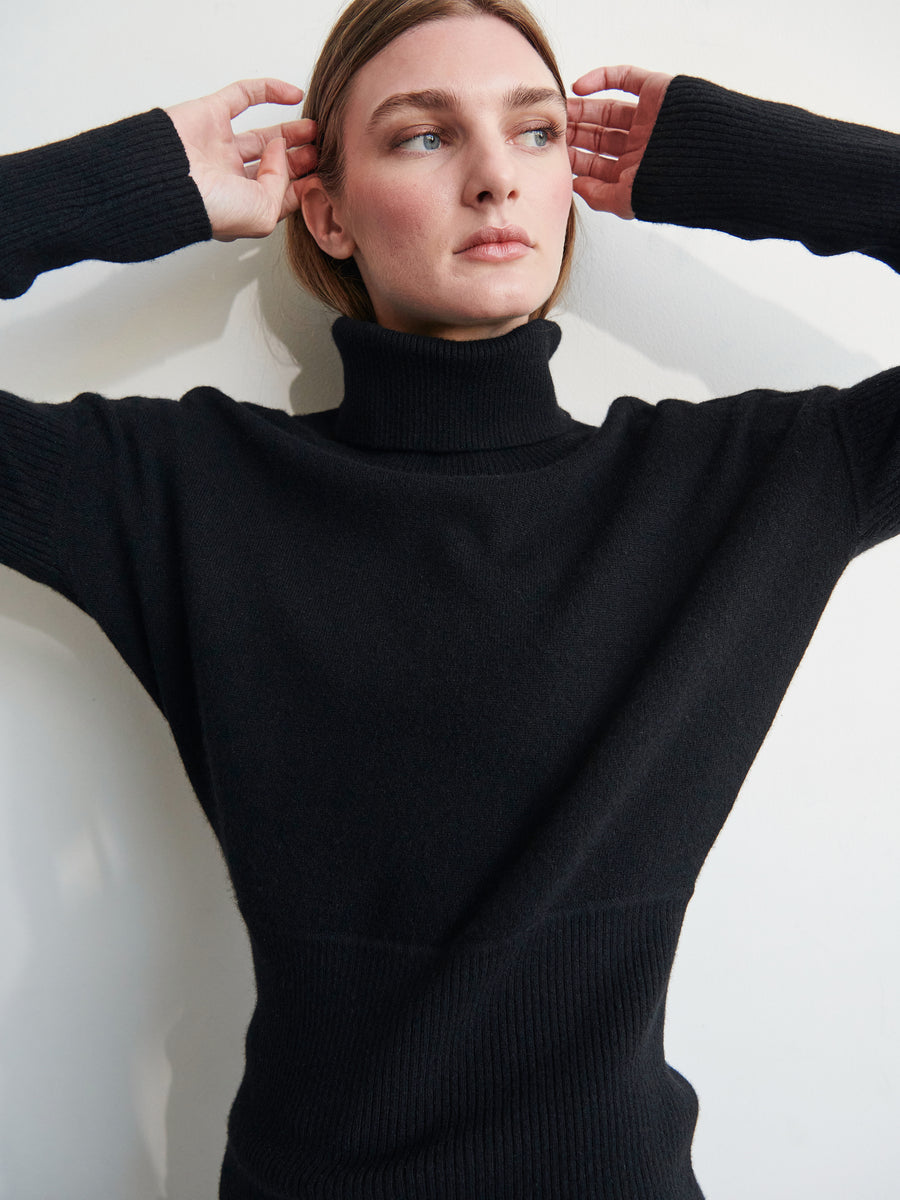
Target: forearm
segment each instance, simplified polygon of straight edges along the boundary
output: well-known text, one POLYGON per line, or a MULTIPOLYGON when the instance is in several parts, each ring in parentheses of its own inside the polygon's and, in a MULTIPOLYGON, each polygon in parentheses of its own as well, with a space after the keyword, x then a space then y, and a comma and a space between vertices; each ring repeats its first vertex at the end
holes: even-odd
POLYGON ((200 193, 190 176, 186 153, 169 117, 160 108, 51 145, 0 158, 0 297, 9 298, 24 294, 38 274, 86 259, 130 263, 155 258, 211 236, 210 224, 200 193))
POLYGON ((821 117, 796 107, 750 98, 692 77, 678 76, 670 85, 633 186, 633 206, 637 218, 647 221, 719 229, 745 239, 777 238, 801 241, 814 253, 826 255, 857 251, 875 257, 900 271, 900 135, 821 117))

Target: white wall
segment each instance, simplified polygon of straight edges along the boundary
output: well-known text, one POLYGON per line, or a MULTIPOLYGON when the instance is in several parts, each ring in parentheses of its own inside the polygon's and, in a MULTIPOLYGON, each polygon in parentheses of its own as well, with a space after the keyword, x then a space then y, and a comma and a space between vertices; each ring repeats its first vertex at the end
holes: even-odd
MULTIPOLYGON (((93 622, 55 594, 0 567, 0 1196, 5 1200, 202 1200, 215 1195, 226 1117, 242 1068, 242 1037, 254 997, 247 942, 231 901, 220 855, 184 777, 167 725, 93 622)), ((702 1109, 694 1156, 709 1200, 893 1200, 900 1185, 899 917, 900 741, 894 735, 898 714, 900 545, 886 544, 859 559, 841 582, 728 824, 707 863, 687 919, 673 980, 667 1043, 669 1058, 698 1088, 702 1109)), ((586 213, 588 243, 566 313, 555 371, 562 402, 576 417, 599 423, 615 394, 703 399, 757 385, 788 388, 853 381, 896 362, 900 285, 886 268, 857 256, 822 261, 789 244, 743 244, 720 235, 625 223, 586 213)), ((87 264, 42 278, 25 298, 0 306, 0 386, 36 399, 63 400, 80 391, 177 395, 196 383, 216 384, 243 400, 330 408, 341 394, 325 317, 295 295, 270 242, 202 246, 157 263, 130 267, 87 264)), ((237 77, 269 73, 302 82, 338 5, 274 1, 254 8, 231 0, 160 0, 143 8, 111 0, 36 0, 4 12, 1 50, 0 153, 38 144, 117 117, 209 91, 237 77)), ((900 20, 895 0, 753 0, 650 0, 633 5, 542 2, 568 80, 603 62, 627 62, 701 75, 734 88, 900 131, 896 60, 900 20)))

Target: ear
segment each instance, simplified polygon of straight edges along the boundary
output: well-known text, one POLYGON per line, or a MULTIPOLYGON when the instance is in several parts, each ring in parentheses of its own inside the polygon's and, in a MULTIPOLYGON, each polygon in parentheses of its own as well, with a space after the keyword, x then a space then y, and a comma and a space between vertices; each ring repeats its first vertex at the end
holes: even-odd
POLYGON ((313 175, 303 179, 300 201, 304 221, 317 244, 324 252, 337 259, 347 259, 351 257, 356 247, 355 241, 341 219, 331 199, 326 192, 318 176, 313 175))

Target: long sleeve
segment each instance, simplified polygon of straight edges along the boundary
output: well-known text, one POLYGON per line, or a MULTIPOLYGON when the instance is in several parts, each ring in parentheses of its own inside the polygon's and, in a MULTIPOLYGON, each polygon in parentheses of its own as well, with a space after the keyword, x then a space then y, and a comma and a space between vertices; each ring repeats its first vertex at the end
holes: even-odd
POLYGON ((800 241, 815 254, 830 255, 858 250, 900 270, 900 134, 822 117, 796 107, 749 97, 689 76, 677 76, 670 85, 633 187, 633 207, 639 220, 723 231, 748 240, 774 238, 800 241))
POLYGON ((200 193, 189 174, 187 155, 169 117, 159 108, 51 145, 0 158, 0 298, 13 298, 26 292, 38 274, 88 259, 116 262, 137 262, 161 256, 211 236, 211 228, 200 193))
MULTIPOLYGON (((168 115, 156 109, 42 148, 0 158, 0 294, 7 299, 24 293, 39 273, 91 258, 122 263, 155 258, 212 235, 200 193, 189 174, 186 153, 168 115)), ((0 561, 72 597, 56 525, 76 447, 74 440, 83 404, 36 404, 0 391, 0 561)))
MULTIPOLYGON (((818 256, 858 251, 900 271, 900 134, 822 117, 793 106, 748 97, 692 77, 678 76, 672 81, 634 184, 633 207, 639 220, 720 230, 748 240, 771 238, 797 240, 818 256)), ((890 369, 847 389, 825 389, 821 403, 830 404, 845 450, 856 497, 857 554, 900 531, 900 370, 890 369)))

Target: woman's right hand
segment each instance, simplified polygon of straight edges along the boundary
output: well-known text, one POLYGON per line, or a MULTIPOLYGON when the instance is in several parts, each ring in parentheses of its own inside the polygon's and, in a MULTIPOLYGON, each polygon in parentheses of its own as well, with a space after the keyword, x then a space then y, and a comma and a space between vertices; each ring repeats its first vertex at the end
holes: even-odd
POLYGON ((299 208, 298 180, 315 169, 317 159, 315 146, 316 124, 310 119, 299 119, 262 129, 235 134, 230 121, 252 106, 264 103, 295 105, 302 101, 303 91, 291 84, 274 78, 239 81, 205 97, 173 106, 166 110, 182 140, 190 165, 190 173, 204 201, 215 239, 224 241, 269 235, 281 219, 299 208))
POLYGON ((594 210, 611 212, 624 219, 633 219, 632 187, 672 76, 632 66, 622 65, 595 69, 579 78, 572 87, 579 98, 607 90, 621 90, 637 96, 637 102, 577 98, 569 100, 567 140, 574 179, 573 188, 594 210))

